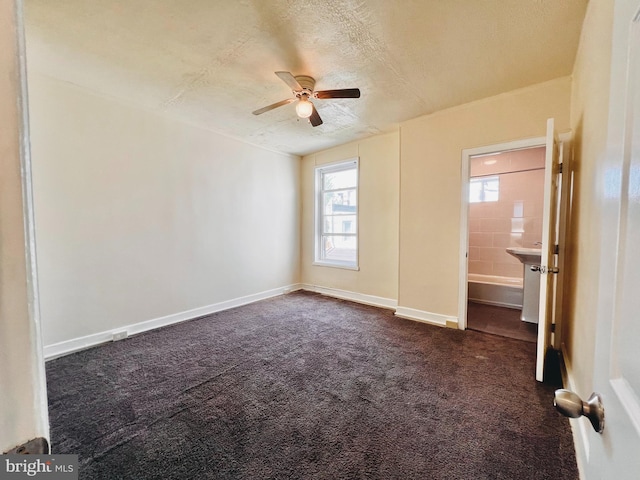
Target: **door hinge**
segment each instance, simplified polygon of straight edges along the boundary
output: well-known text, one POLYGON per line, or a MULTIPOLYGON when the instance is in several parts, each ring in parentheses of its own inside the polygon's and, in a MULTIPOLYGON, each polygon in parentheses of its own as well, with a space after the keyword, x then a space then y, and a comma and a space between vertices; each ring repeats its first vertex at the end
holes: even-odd
POLYGON ((558 173, 563 173, 563 163, 559 163, 558 166, 558 173))
POLYGON ((556 244, 554 246, 554 254, 559 254, 559 246, 560 245, 556 244))
POLYGON ((559 269, 556 267, 550 267, 539 265, 531 265, 530 268, 531 271, 540 273, 541 274, 555 274, 559 273, 559 269))
POLYGON ((555 333, 556 329, 556 325, 557 324, 553 323, 550 325, 550 329, 551 333, 555 333))

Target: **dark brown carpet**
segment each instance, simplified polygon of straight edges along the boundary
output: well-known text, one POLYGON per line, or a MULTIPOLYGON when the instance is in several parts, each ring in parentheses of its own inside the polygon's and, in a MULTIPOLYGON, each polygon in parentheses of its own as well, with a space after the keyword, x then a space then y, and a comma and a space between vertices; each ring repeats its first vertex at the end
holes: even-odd
POLYGON ((54 360, 47 364, 53 452, 80 454, 80 479, 578 479, 570 426, 552 407, 553 387, 534 381, 535 344, 468 331, 464 332, 398 319, 389 311, 303 292, 297 292, 147 333, 54 360))

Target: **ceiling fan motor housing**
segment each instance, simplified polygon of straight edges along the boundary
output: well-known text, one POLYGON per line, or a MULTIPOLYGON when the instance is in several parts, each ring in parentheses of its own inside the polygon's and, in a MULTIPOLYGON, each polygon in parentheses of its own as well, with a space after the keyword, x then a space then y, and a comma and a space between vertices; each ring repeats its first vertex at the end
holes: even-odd
POLYGON ((296 92, 296 96, 300 97, 300 95, 306 94, 310 98, 313 94, 315 83, 315 79, 309 76, 299 75, 294 77, 299 84, 302 88, 302 92, 296 92))

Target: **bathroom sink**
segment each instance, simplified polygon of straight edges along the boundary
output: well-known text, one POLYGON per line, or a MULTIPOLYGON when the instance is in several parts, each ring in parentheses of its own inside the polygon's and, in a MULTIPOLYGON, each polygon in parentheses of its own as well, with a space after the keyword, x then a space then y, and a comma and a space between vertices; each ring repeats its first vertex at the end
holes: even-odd
POLYGON ((511 247, 505 249, 509 254, 517 258, 524 264, 539 264, 541 259, 541 249, 537 248, 511 247))
POLYGON ((523 265, 523 308, 521 314, 521 320, 530 323, 538 323, 539 319, 540 274, 531 270, 530 265, 539 265, 541 260, 541 248, 510 247, 505 249, 509 254, 519 259, 523 265))

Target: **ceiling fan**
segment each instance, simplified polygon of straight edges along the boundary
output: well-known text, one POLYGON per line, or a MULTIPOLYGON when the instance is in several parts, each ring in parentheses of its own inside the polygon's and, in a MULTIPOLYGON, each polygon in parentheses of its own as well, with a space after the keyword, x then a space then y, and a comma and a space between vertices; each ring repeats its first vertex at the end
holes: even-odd
POLYGON ((299 117, 304 118, 308 118, 313 127, 320 126, 323 122, 316 109, 310 99, 356 98, 360 98, 360 90, 356 88, 314 91, 315 83, 315 79, 309 76, 302 75, 294 76, 289 72, 279 71, 274 73, 287 84, 292 89, 293 97, 267 106, 252 112, 256 116, 276 108, 297 101, 296 110, 299 117))

